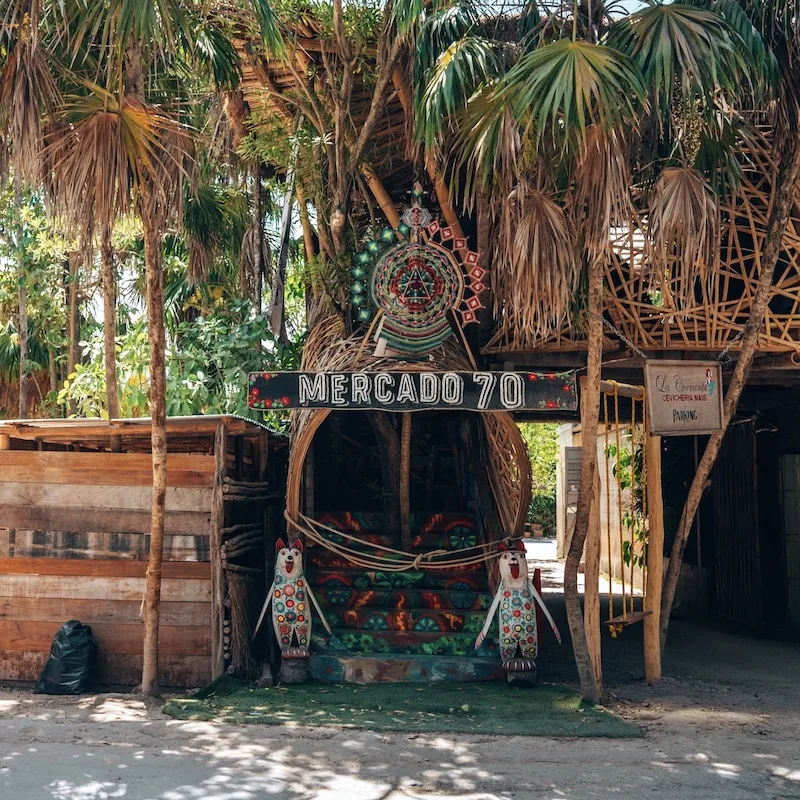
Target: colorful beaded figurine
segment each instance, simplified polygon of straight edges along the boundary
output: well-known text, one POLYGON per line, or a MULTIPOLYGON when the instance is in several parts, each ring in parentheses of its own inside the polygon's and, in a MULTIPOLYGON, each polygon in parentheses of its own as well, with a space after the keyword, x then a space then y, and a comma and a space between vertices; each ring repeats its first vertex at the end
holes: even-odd
POLYGON ((290 550, 281 538, 276 543, 276 558, 274 579, 266 598, 253 635, 255 639, 271 602, 274 631, 280 647, 282 659, 298 659, 307 658, 312 626, 312 613, 306 600, 310 599, 329 635, 331 630, 310 587, 305 580, 303 564, 303 545, 299 539, 294 542, 290 550))
POLYGON ((501 657, 509 682, 519 679, 529 682, 536 682, 536 658, 538 654, 538 642, 535 603, 539 605, 549 622, 558 642, 562 641, 556 625, 529 575, 523 541, 517 541, 514 549, 503 552, 499 559, 500 581, 483 628, 476 640, 475 649, 480 647, 490 627, 494 613, 498 612, 501 657))

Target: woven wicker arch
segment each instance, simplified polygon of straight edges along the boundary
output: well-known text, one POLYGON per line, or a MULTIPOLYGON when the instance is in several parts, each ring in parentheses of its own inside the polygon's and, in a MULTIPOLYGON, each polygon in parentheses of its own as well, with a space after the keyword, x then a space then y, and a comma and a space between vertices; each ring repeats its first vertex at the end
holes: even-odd
MULTIPOLYGON (((305 347, 302 368, 306 371, 431 371, 440 370, 469 371, 471 366, 463 351, 449 342, 431 353, 431 360, 423 363, 376 357, 372 353, 373 349, 364 337, 343 338, 339 318, 331 317, 314 326, 305 347)), ((522 535, 531 496, 531 468, 526 446, 513 417, 505 412, 483 412, 481 416, 487 438, 491 481, 496 507, 505 532, 522 535)), ((293 411, 286 501, 288 515, 295 520, 301 509, 301 491, 304 464, 316 432, 330 413, 331 409, 293 411)))

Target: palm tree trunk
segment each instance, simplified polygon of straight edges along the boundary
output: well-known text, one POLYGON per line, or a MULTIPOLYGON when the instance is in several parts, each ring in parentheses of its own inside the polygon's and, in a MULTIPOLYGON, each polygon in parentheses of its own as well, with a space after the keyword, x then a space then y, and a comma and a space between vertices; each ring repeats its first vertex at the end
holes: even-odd
MULTIPOLYGON (((80 335, 80 327, 78 303, 79 285, 79 273, 80 263, 78 254, 73 252, 68 259, 69 277, 68 295, 67 330, 68 347, 66 376, 69 378, 75 371, 78 359, 78 346, 80 335)), ((70 399, 67 410, 69 414, 74 414, 76 409, 74 401, 70 399)))
POLYGON ((166 490, 167 443, 166 422, 165 332, 160 230, 148 191, 146 186, 142 191, 140 206, 143 225, 146 277, 146 293, 148 320, 148 335, 150 355, 150 392, 151 442, 153 478, 149 556, 146 578, 144 647, 141 691, 147 695, 158 696, 160 692, 158 681, 158 645, 166 490))
MULTIPOLYGON (((18 328, 19 350, 19 419, 26 419, 28 412, 28 377, 26 372, 28 357, 28 329, 27 296, 23 256, 22 223, 20 222, 17 232, 16 253, 16 272, 18 287, 18 328)), ((21 212, 22 196, 19 179, 15 176, 15 206, 18 216, 21 212)))
POLYGON ((697 468, 685 503, 670 554, 670 559, 662 590, 660 644, 663 656, 671 611, 680 575, 685 547, 702 497, 703 491, 720 449, 725 431, 735 411, 748 377, 769 303, 775 269, 782 249, 782 244, 800 179, 800 135, 795 129, 782 149, 773 202, 768 221, 767 229, 761 252, 757 287, 741 341, 738 359, 725 396, 722 432, 711 435, 697 468))
POLYGON ((104 309, 104 344, 105 356, 104 360, 106 385, 107 407, 109 420, 116 419, 120 416, 118 387, 116 365, 116 291, 114 269, 114 255, 111 242, 111 233, 109 227, 104 224, 101 236, 101 263, 104 309))
POLYGON ((588 270, 587 379, 582 392, 581 442, 582 450, 580 485, 576 511, 576 521, 565 564, 564 585, 565 604, 575 659, 583 697, 590 702, 600 702, 600 689, 597 685, 587 642, 578 589, 578 571, 589 527, 596 467, 603 333, 602 313, 603 309, 603 261, 598 258, 591 258, 588 270))

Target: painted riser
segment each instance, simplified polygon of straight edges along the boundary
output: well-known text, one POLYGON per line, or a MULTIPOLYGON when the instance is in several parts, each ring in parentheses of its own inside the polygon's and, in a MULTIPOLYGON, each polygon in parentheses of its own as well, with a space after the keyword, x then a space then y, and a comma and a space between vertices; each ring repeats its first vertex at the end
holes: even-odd
POLYGON ((341 587, 351 587, 357 589, 388 589, 411 590, 430 589, 484 592, 488 591, 488 578, 485 569, 480 569, 455 573, 447 571, 439 572, 423 572, 409 571, 401 572, 367 571, 360 569, 343 568, 339 569, 321 569, 313 567, 310 571, 310 582, 313 588, 330 589, 341 587))
POLYGON ((470 656, 474 655, 493 656, 498 652, 497 643, 497 631, 492 629, 478 651, 474 650, 476 635, 469 633, 433 634, 396 631, 356 631, 339 628, 333 630, 331 637, 315 630, 312 640, 313 652, 348 652, 374 655, 381 653, 416 654, 450 656, 470 656))
POLYGON ((492 597, 486 592, 450 592, 446 590, 411 590, 403 591, 381 590, 362 590, 347 588, 325 589, 315 588, 315 593, 324 605, 331 608, 361 608, 365 607, 398 609, 403 608, 421 608, 454 610, 459 613, 489 609, 492 597))
POLYGON ((443 612, 425 609, 399 610, 390 611, 378 608, 354 609, 336 609, 326 608, 326 617, 332 627, 369 631, 382 630, 452 633, 472 633, 476 635, 481 630, 486 617, 485 612, 469 613, 465 614, 461 613, 443 612))
POLYGON ((360 656, 349 654, 318 654, 310 656, 309 667, 312 679, 320 682, 365 684, 378 683, 480 682, 504 679, 504 675, 499 658, 436 657, 394 656, 360 656))

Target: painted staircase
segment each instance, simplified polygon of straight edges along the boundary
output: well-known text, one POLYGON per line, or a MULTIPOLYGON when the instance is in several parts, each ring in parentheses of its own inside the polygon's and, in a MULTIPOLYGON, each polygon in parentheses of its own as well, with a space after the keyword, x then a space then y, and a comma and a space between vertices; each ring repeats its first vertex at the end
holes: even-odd
MULTIPOLYGON (((320 624, 314 626, 310 663, 311 676, 317 681, 362 683, 391 682, 481 681, 503 678, 496 642, 496 631, 491 631, 478 652, 473 644, 482 626, 491 601, 486 566, 431 572, 418 571, 392 572, 366 570, 326 548, 309 542, 306 575, 334 633, 330 637, 320 624)), ((451 513, 412 515, 412 552, 419 553, 438 549, 456 551, 478 544, 477 525, 471 515, 451 513)), ((399 537, 383 535, 381 514, 344 512, 319 515, 319 521, 337 531, 349 533, 380 547, 401 549, 399 537)), ((362 547, 343 538, 337 541, 370 555, 392 556, 388 551, 362 547)))

